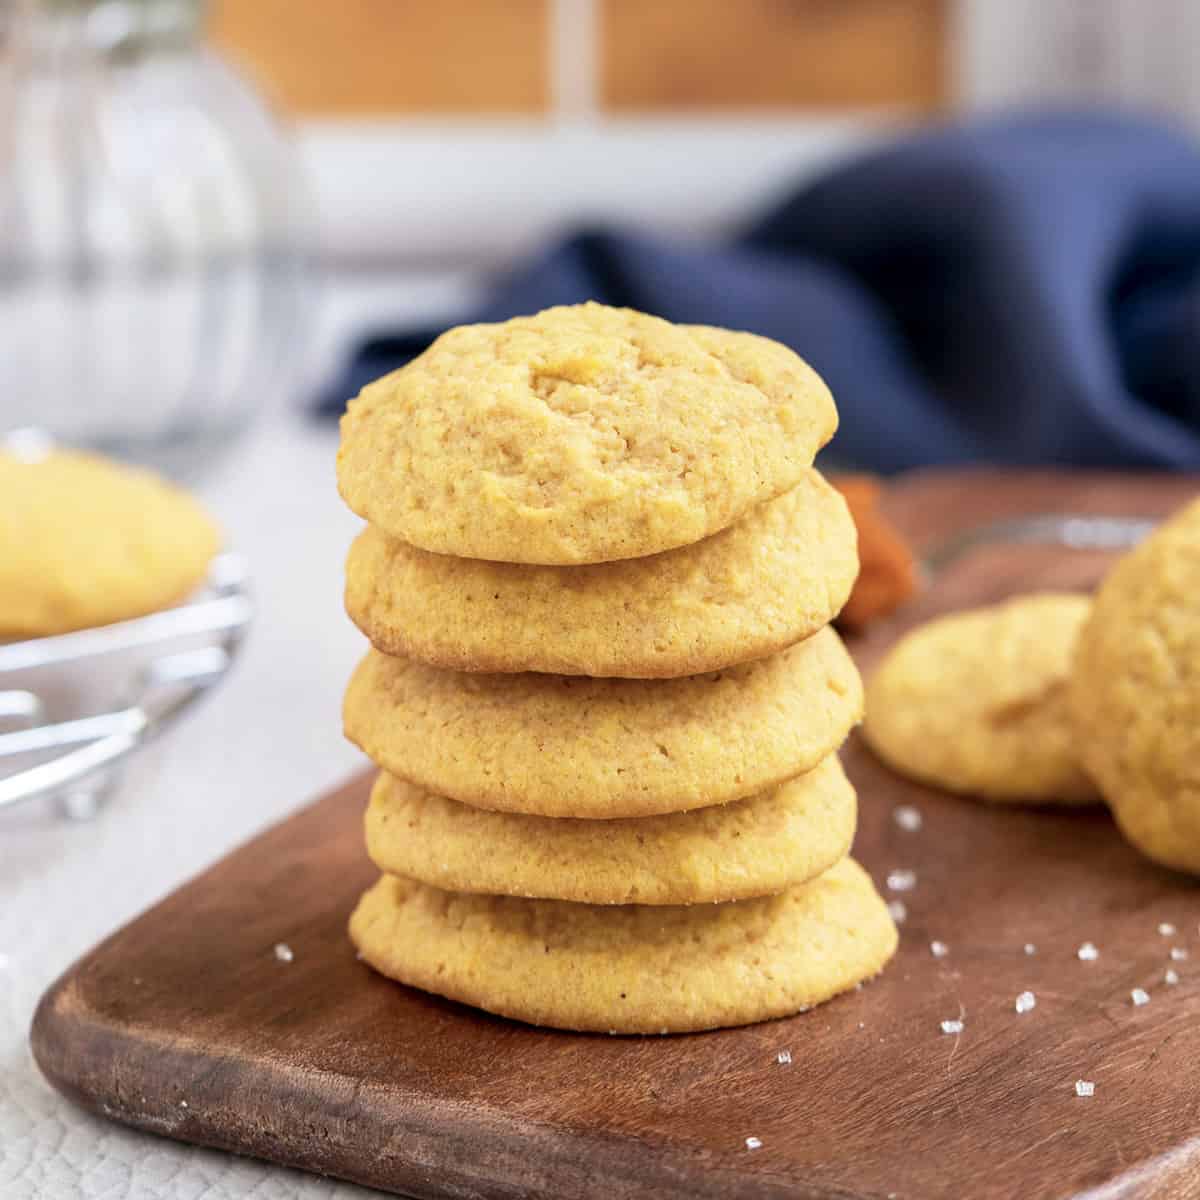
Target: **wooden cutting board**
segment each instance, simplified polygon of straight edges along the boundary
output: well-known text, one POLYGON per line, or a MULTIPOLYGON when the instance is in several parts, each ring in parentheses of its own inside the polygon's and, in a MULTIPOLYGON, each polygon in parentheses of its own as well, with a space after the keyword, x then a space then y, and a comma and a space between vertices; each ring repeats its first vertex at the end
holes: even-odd
MULTIPOLYGON (((892 868, 915 870, 898 958, 878 981, 801 1017, 711 1034, 650 1039, 571 1035, 521 1026, 386 982, 357 961, 343 931, 348 910, 372 877, 359 832, 368 781, 361 777, 240 849, 98 947, 48 991, 33 1023, 33 1049, 43 1071, 59 1089, 88 1108, 142 1129, 423 1197, 572 1198, 655 1197, 977 1197, 1196 1197, 1200 1187, 1200 888, 1149 864, 1122 842, 1104 812, 1002 811, 945 796, 889 775, 854 738, 845 757, 862 802, 857 853, 881 885, 892 868), (892 817, 898 804, 915 804, 925 819, 919 832, 903 831, 892 817), (1036 994, 1036 1009, 1019 1016, 1013 1002, 1026 989, 1036 994), (1075 952, 1088 939, 1100 948, 1099 960, 1082 963, 1075 952), (942 1019, 963 1019, 961 1036, 941 1032, 942 1019), (1076 1096, 1078 1079, 1095 1082, 1093 1097, 1076 1096), (1149 1004, 1131 1004, 1133 987, 1149 992, 1149 1004), (291 946, 293 961, 276 958, 276 943, 291 946), (950 947, 944 958, 930 954, 933 939, 950 947), (1170 961, 1174 945, 1191 958, 1170 961)), ((985 519, 1050 509, 1162 516, 1200 488, 1194 479, 987 473, 921 473, 895 485, 887 506, 922 547, 985 519)), ((855 647, 865 667, 901 628, 931 613, 1038 586, 1088 587, 1105 567, 1105 555, 1012 547, 981 551, 949 569, 925 598, 855 647)))

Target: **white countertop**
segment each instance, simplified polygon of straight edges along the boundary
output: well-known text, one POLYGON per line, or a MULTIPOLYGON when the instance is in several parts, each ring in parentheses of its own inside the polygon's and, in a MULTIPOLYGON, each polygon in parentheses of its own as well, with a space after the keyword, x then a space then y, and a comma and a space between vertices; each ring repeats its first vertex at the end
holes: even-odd
POLYGON ((38 803, 0 814, 0 1195, 7 1200, 73 1200, 78 1197, 142 1200, 360 1196, 362 1189, 156 1138, 89 1116, 53 1092, 37 1071, 28 1048, 28 1028, 38 997, 54 978, 95 943, 256 832, 333 784, 364 761, 340 733, 340 694, 363 643, 341 610, 341 561, 358 522, 338 501, 334 482, 335 426, 276 411, 239 445, 201 491, 253 571, 257 618, 230 678, 161 742, 137 761, 108 807, 89 823, 69 824, 38 803))

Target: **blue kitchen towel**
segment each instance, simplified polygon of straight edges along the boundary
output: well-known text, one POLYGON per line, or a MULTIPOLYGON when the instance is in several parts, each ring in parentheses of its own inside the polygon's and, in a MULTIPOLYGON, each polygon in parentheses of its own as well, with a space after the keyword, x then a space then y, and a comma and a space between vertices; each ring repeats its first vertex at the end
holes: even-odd
MULTIPOLYGON (((1183 135, 1148 119, 1105 113, 1052 113, 989 119, 935 128, 866 155, 803 187, 735 241, 700 246, 622 231, 581 232, 500 281, 489 303, 463 320, 495 320, 590 298, 683 321, 752 330, 788 344, 813 364, 831 386, 843 418, 836 445, 839 459, 883 471, 946 462, 1049 463, 1200 468, 1200 149, 1183 135)), ((322 409, 336 413, 362 385, 420 353, 438 329, 376 336, 364 344, 322 409)))

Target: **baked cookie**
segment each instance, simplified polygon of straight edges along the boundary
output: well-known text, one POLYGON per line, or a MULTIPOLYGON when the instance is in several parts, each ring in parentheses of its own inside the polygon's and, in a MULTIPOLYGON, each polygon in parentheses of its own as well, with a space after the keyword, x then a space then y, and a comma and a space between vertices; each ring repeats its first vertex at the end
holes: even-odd
POLYGON ((365 821, 368 853, 381 870, 453 891, 559 899, 594 904, 672 905, 737 900, 776 893, 820 874, 846 855, 853 839, 856 817, 855 793, 834 754, 810 771, 761 795, 679 814, 610 821, 559 819, 486 811, 429 793, 383 772, 375 783, 365 821))
POLYGON ((596 906, 557 901, 457 894, 387 875, 363 895, 350 920, 350 936, 367 963, 392 979, 531 1024, 576 1030, 630 1034, 688 1032, 788 1016, 824 1001, 879 973, 897 946, 896 928, 865 871, 845 858, 823 875, 775 896, 726 904, 670 907, 596 906))
POLYGON ((731 524, 755 505, 794 487, 837 427, 836 410, 827 388, 809 366, 784 346, 759 336, 699 326, 679 326, 636 312, 588 303, 503 322, 453 328, 407 366, 365 387, 343 416, 338 465, 339 490, 350 508, 386 533, 429 551, 469 558, 565 565, 638 557, 695 542, 731 524))
POLYGON ((379 650, 459 671, 509 672, 532 671, 577 675, 658 678, 703 673, 767 655, 803 639, 831 621, 848 597, 857 569, 855 525, 841 496, 811 469, 792 490, 757 507, 736 524, 698 543, 649 557, 578 567, 536 566, 452 558, 415 548, 368 526, 352 545, 346 568, 346 611, 379 650))
POLYGON ((82 452, 58 450, 30 458, 0 448, 0 640, 51 635, 140 616, 181 600, 200 583, 222 539, 215 525, 192 497, 153 474, 82 452))
POLYGON ((1183 509, 1115 565, 1103 583, 1077 642, 1070 694, 1078 750, 1126 837, 1149 857, 1174 868, 1200 874, 1200 600, 1200 500, 1183 509))
POLYGON ((1072 646, 1091 605, 1085 596, 1061 594, 1024 595, 998 605, 939 617, 908 634, 889 652, 867 684, 864 736, 876 753, 896 771, 935 786, 996 801, 1084 803, 1098 799, 1095 788, 1079 765, 1067 707, 1067 686, 1072 646))
POLYGON ((858 672, 834 630, 827 628, 777 655, 716 673, 659 681, 604 679, 538 674, 487 675, 449 672, 372 650, 356 669, 346 693, 343 711, 346 734, 383 768, 431 792, 488 809, 553 817, 620 818, 678 812, 747 797, 805 772, 837 748, 861 714, 862 692, 858 672))

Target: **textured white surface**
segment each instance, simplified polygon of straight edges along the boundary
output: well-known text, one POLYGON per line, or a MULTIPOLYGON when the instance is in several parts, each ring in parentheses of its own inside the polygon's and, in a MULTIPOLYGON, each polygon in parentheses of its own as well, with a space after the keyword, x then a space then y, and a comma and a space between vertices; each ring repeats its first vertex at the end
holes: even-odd
POLYGON ((44 1084, 29 1055, 27 1033, 34 1006, 43 989, 83 951, 240 842, 337 781, 363 760, 340 736, 340 691, 363 642, 341 612, 341 560, 358 523, 338 502, 334 481, 335 429, 277 415, 259 428, 202 491, 236 547, 250 559, 260 611, 232 678, 133 768, 109 806, 90 824, 66 824, 38 805, 0 814, 0 1195, 6 1200, 73 1200, 77 1197, 134 1200, 200 1200, 351 1197, 368 1194, 357 1188, 133 1132, 78 1111, 44 1084))

